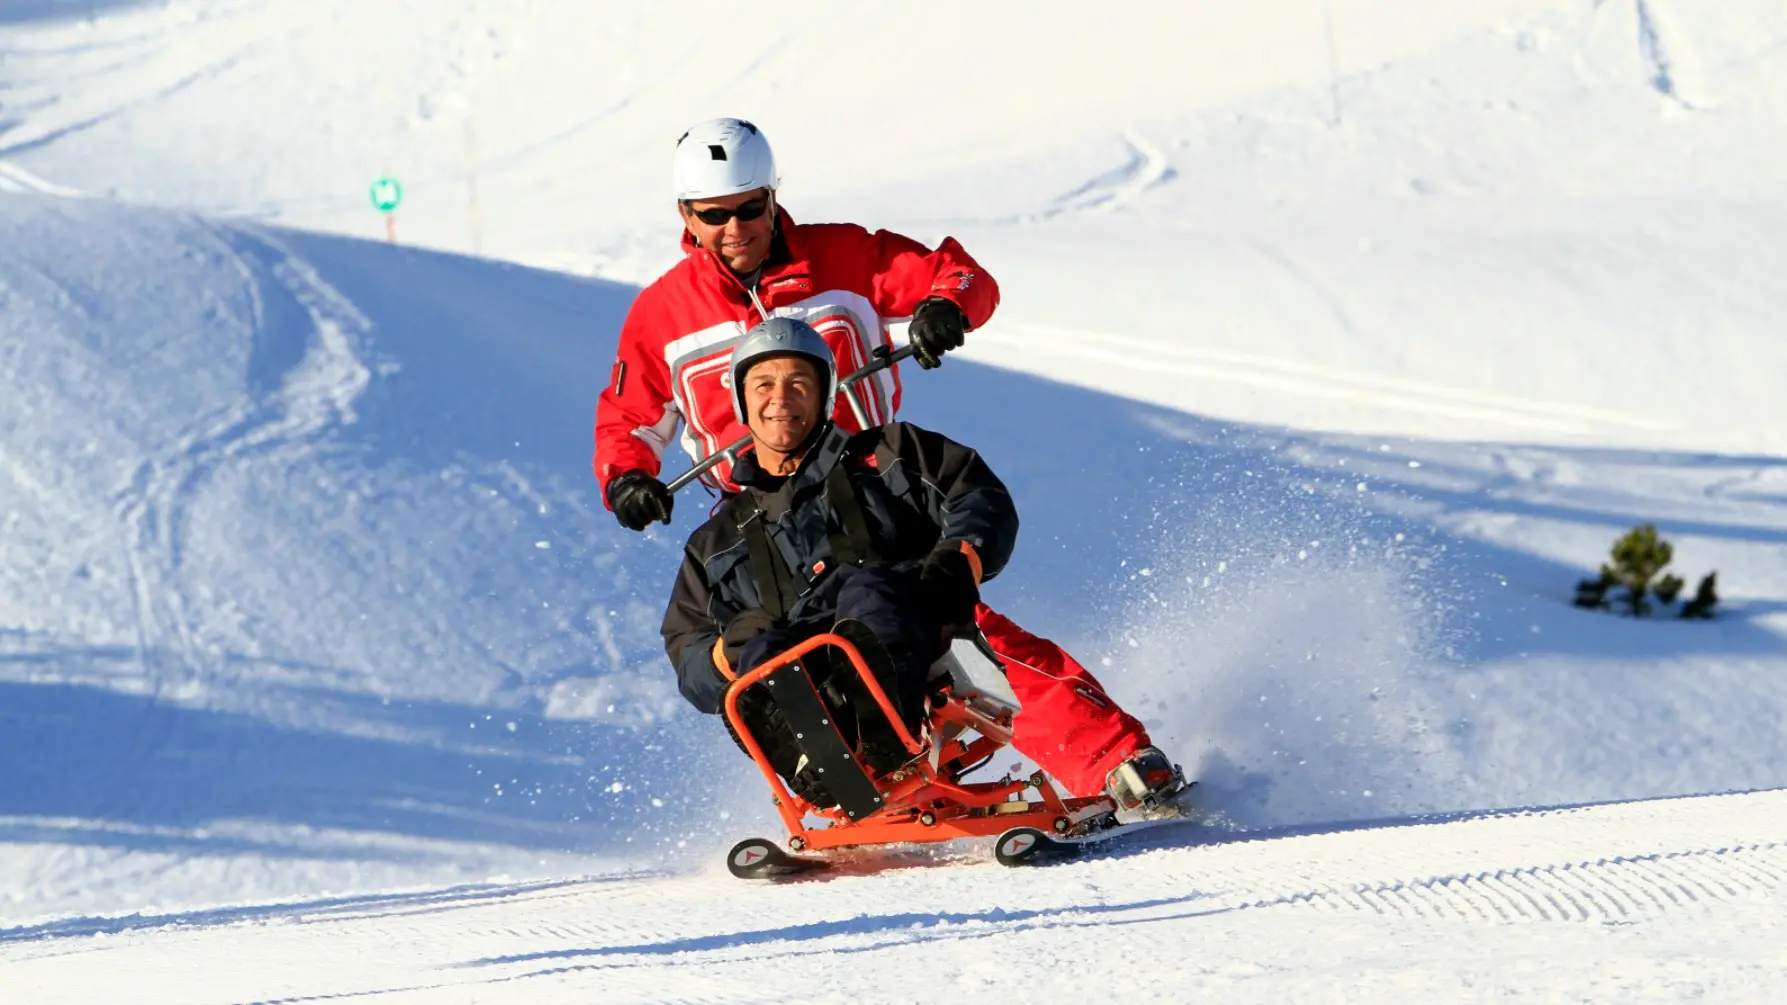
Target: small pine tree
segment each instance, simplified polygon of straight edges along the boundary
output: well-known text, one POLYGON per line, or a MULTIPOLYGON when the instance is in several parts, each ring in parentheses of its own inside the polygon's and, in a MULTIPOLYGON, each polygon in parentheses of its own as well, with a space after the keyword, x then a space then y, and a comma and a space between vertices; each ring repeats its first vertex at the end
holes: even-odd
MULTIPOLYGON (((1609 607, 1609 592, 1615 587, 1623 587, 1625 592, 1620 599, 1628 612, 1636 618, 1650 611, 1646 596, 1651 593, 1664 604, 1674 604, 1686 583, 1678 576, 1663 571, 1673 558, 1673 546, 1660 538, 1653 524, 1644 524, 1633 528, 1617 540, 1612 549, 1612 562, 1601 566, 1597 578, 1579 580, 1574 604, 1585 609, 1605 609, 1609 607)), ((1716 592, 1716 573, 1709 573, 1700 583, 1696 595, 1681 607, 1680 617, 1694 619, 1710 619, 1718 598, 1716 592)))
POLYGON ((1597 578, 1579 580, 1577 587, 1577 594, 1574 602, 1575 606, 1587 609, 1603 609, 1607 608, 1606 593, 1619 582, 1609 566, 1603 565, 1597 578))
POLYGON ((1681 618, 1702 619, 1711 619, 1713 615, 1713 608, 1718 601, 1716 590, 1716 571, 1706 575, 1700 582, 1695 596, 1684 604, 1680 613, 1681 618))
POLYGON ((1645 598, 1652 579, 1671 561, 1673 550, 1671 545, 1659 538, 1654 524, 1645 524, 1634 528, 1617 540, 1612 549, 1612 571, 1618 583, 1626 588, 1625 601, 1629 611, 1635 617, 1648 613, 1649 606, 1645 598))

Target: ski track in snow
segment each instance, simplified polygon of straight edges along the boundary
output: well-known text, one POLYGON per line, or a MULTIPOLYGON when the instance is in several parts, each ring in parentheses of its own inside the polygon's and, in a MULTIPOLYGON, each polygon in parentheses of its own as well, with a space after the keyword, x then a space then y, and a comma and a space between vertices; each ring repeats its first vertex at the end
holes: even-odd
MULTIPOLYGON (((241 47, 221 58, 214 58, 170 81, 156 82, 144 89, 124 89, 128 96, 107 107, 63 121, 48 116, 50 125, 24 131, 19 137, 9 138, 0 131, 0 156, 24 154, 125 117, 132 111, 154 107, 194 86, 227 73, 247 57, 273 43, 258 41, 241 47)), ((156 51, 151 47, 159 41, 152 34, 120 43, 119 48, 140 47, 122 62, 104 64, 98 71, 81 75, 96 78, 122 75, 143 66, 152 76, 156 68, 156 51)))
POLYGON ((355 354, 355 337, 369 326, 365 318, 310 266, 272 238, 212 226, 211 239, 238 268, 255 299, 255 339, 301 337, 307 342, 302 356, 272 395, 244 398, 205 419, 142 462, 114 499, 114 512, 125 531, 127 559, 135 600, 139 658, 154 693, 178 695, 179 688, 202 678, 207 658, 194 640, 180 576, 187 507, 209 475, 223 465, 254 458, 260 463, 277 465, 282 455, 296 458, 314 449, 315 441, 336 424, 353 421, 352 403, 370 381, 371 373, 355 354), (265 332, 271 321, 263 298, 269 292, 290 297, 308 315, 312 327, 308 333, 265 332), (179 653, 179 666, 170 665, 169 653, 179 653))
POLYGON ((1092 212, 1111 212, 1131 203, 1145 192, 1171 180, 1176 174, 1164 153, 1137 133, 1127 131, 1122 138, 1130 155, 1123 165, 1093 177, 1071 191, 1059 196, 1047 208, 1017 217, 1016 222, 1037 223, 1066 214, 1092 212))
POLYGON ((1300 905, 1335 912, 1350 910, 1393 916, 1495 921, 1575 921, 1617 923, 1677 908, 1712 904, 1745 896, 1765 896, 1778 890, 1787 874, 1787 852, 1779 842, 1569 864, 1526 867, 1376 884, 1347 890, 1311 893, 1247 905, 1257 907, 1300 905), (1708 868, 1699 860, 1712 857, 1718 864, 1708 868))
POLYGON ((79 191, 52 183, 33 174, 17 164, 0 160, 0 192, 22 194, 37 194, 76 197, 83 195, 79 191))
POLYGON ((1615 927, 1712 917, 1736 903, 1769 903, 1787 893, 1787 791, 1775 791, 1473 816, 1438 822, 1261 836, 1164 830, 1079 862, 1011 872, 991 865, 905 869, 814 883, 745 884, 725 876, 587 880, 146 918, 103 925, 81 920, 0 932, 0 958, 15 986, 50 991, 41 1003, 81 987, 77 975, 97 969, 155 975, 137 986, 140 1002, 295 1001, 439 990, 412 1000, 462 1000, 469 987, 481 987, 479 1001, 507 1000, 498 989, 508 987, 522 1001, 545 989, 602 991, 608 1000, 659 1000, 669 988, 686 997, 708 976, 731 988, 799 987, 803 974, 835 972, 837 954, 849 954, 856 981, 890 980, 911 949, 964 940, 995 956, 1035 938, 1221 937, 1251 916, 1279 914, 1382 926, 1580 924, 1615 927), (196 976, 153 964, 158 958, 223 958, 235 961, 230 972, 196 976))

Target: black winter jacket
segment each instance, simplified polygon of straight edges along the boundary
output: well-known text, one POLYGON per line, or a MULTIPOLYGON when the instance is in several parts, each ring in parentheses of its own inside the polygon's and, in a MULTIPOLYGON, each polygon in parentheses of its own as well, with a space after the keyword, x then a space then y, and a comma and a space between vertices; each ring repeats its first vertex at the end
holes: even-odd
POLYGON ((732 618, 748 608, 786 606, 783 623, 828 625, 836 604, 835 550, 852 550, 848 524, 829 494, 839 465, 854 491, 870 547, 860 564, 914 568, 941 541, 970 543, 979 557, 983 581, 996 575, 1008 561, 1015 544, 1019 520, 1008 491, 975 450, 903 421, 848 435, 834 426, 826 430, 793 475, 776 479, 764 474, 752 452, 740 456, 732 477, 744 490, 722 502, 713 516, 690 537, 661 631, 683 695, 701 712, 718 713, 728 682, 713 661, 714 644, 732 618), (792 597, 756 582, 745 525, 758 518, 786 578, 782 583, 792 597))

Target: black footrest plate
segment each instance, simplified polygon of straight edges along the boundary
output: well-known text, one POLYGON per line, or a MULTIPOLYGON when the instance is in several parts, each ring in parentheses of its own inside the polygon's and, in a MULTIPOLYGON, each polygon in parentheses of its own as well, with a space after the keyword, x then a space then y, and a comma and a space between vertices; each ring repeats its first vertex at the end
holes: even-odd
POLYGON ((796 736, 797 743, 808 759, 808 768, 817 771, 827 790, 851 819, 861 819, 882 808, 882 794, 857 762, 839 731, 832 711, 825 705, 809 674, 797 661, 773 672, 764 681, 796 736))

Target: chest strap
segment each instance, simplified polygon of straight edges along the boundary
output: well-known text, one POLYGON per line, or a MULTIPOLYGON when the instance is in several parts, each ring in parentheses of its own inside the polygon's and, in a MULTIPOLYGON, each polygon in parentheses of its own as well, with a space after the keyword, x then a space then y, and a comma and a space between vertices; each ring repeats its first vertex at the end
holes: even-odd
POLYGON ((763 609, 777 621, 784 619, 799 593, 785 564, 777 560, 765 526, 764 512, 759 507, 739 528, 746 543, 748 556, 763 609))
POLYGON ((839 527, 829 535, 835 561, 839 564, 871 566, 879 563, 855 486, 849 479, 844 458, 839 458, 826 477, 826 495, 838 517, 839 527))

